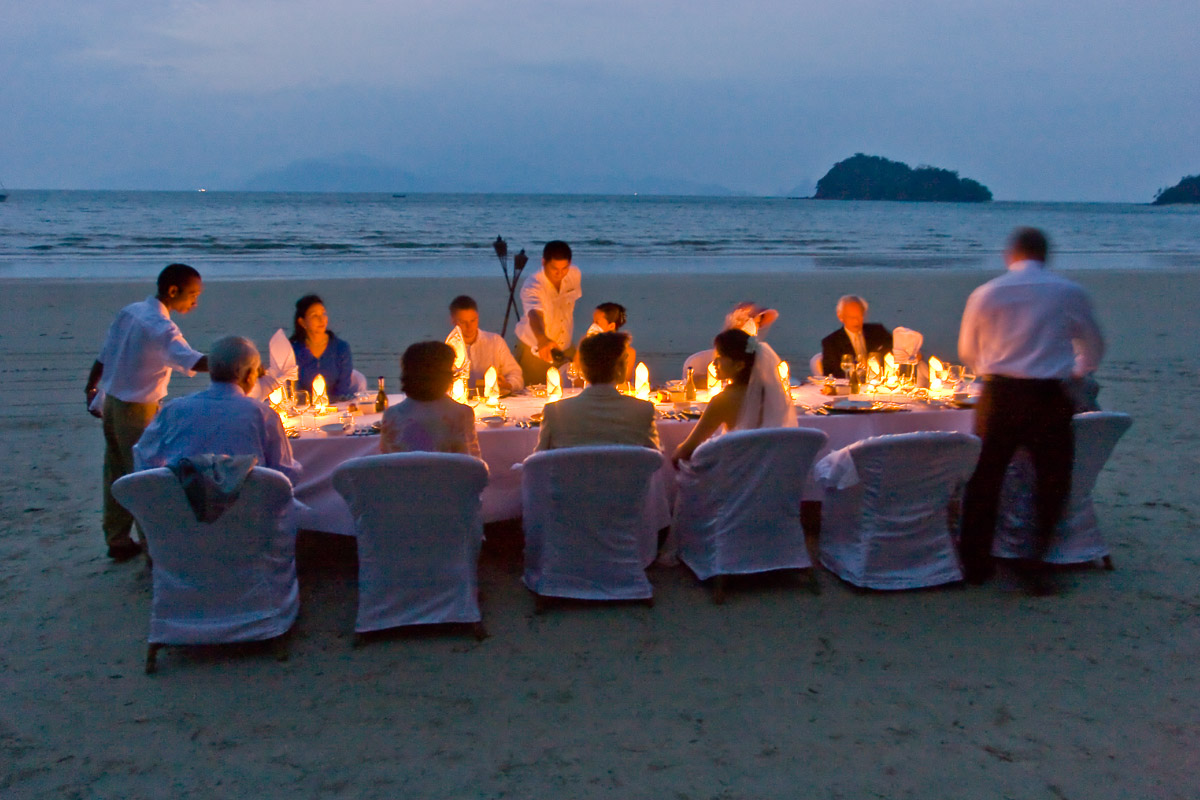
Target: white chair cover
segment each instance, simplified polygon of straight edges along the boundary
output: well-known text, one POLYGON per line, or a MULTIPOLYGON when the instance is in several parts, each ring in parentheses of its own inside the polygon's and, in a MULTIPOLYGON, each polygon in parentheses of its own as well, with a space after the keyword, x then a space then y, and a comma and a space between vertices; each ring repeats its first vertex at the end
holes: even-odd
POLYGON ((213 523, 198 523, 176 476, 165 467, 130 474, 116 481, 111 490, 118 501, 134 515, 144 533, 152 560, 153 590, 149 642, 165 644, 206 644, 269 639, 284 634, 296 620, 299 604, 295 557, 295 528, 291 516, 292 486, 286 476, 274 470, 256 466, 244 482, 238 500, 213 523))
POLYGON ((809 362, 810 374, 814 376, 822 376, 825 374, 823 366, 823 353, 819 352, 811 357, 809 362))
POLYGON ((673 528, 678 541, 680 559, 703 581, 717 574, 742 574, 812 566, 800 522, 800 503, 805 481, 816 455, 829 439, 823 431, 801 428, 781 428, 731 432, 700 445, 689 462, 681 464, 673 528))
MULTIPOLYGON (((1110 553, 1100 532, 1094 508, 1092 493, 1097 479, 1119 440, 1133 423, 1129 415, 1115 412, 1087 412, 1073 417, 1075 445, 1071 490, 1063 515, 1044 557, 1047 562, 1062 564, 1082 563, 1105 557, 1110 553)), ((1034 554, 1035 512, 1033 502, 1034 476, 1032 462, 1027 451, 1020 450, 1010 466, 1004 482, 992 551, 994 556, 1004 558, 1028 558, 1034 554)))
POLYGON ((715 349, 710 348, 693 354, 685 360, 682 371, 682 378, 686 380, 689 367, 693 368, 695 377, 697 381, 702 380, 707 381, 708 369, 715 357, 715 349))
POLYGON ((645 524, 645 508, 652 475, 662 467, 663 457, 657 450, 628 446, 607 445, 557 449, 534 453, 525 460, 522 472, 523 523, 525 535, 524 585, 539 595, 588 599, 644 599, 652 597, 652 588, 644 572, 655 556, 657 531, 645 524))
POLYGON ((823 565, 850 584, 875 589, 908 589, 962 580, 962 572, 950 529, 947 508, 973 471, 981 448, 979 438, 958 432, 920 432, 868 438, 826 456, 813 468, 824 488, 819 556, 823 565), (845 455, 851 456, 858 482, 846 481, 845 455), (837 489, 837 482, 848 488, 837 489))
POLYGON ((892 331, 893 343, 892 354, 897 363, 911 363, 917 361, 921 358, 921 350, 923 343, 923 336, 920 332, 904 327, 898 326, 892 331))
POLYGON ((268 356, 263 373, 247 395, 254 399, 264 400, 286 380, 298 378, 298 370, 292 345, 282 328, 277 330, 269 340, 268 356))
POLYGON ((364 393, 368 391, 368 384, 366 376, 360 370, 352 370, 351 376, 350 387, 351 393, 355 395, 364 393))
POLYGON ((487 464, 469 455, 425 452, 411 452, 354 458, 342 464, 333 472, 332 483, 351 508, 357 539, 359 567, 359 594, 356 632, 364 632, 417 624, 478 622, 482 619, 478 603, 478 559, 483 536, 480 495, 488 481, 487 464))

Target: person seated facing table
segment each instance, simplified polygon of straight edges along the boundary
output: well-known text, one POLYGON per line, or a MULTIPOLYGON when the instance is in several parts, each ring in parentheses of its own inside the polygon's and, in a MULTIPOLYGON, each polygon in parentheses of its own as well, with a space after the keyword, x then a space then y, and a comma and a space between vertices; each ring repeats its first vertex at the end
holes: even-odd
POLYGON ((783 427, 797 427, 797 417, 789 394, 784 391, 777 372, 780 359, 769 345, 737 328, 721 332, 714 340, 716 370, 718 379, 731 381, 730 385, 711 399, 690 435, 676 450, 673 456, 674 463, 689 460, 697 447, 721 429, 736 430, 783 427))
POLYGON ((655 409, 651 402, 620 394, 615 385, 625 379, 629 334, 614 331, 594 334, 581 341, 579 347, 581 368, 589 385, 578 395, 545 404, 536 450, 608 444, 640 446, 659 449, 659 437, 654 418, 655 409))
POLYGON ((573 314, 575 302, 582 296, 580 270, 571 263, 572 251, 566 242, 556 240, 547 243, 543 249, 542 270, 527 278, 520 291, 520 299, 525 315, 516 326, 517 338, 516 357, 522 368, 525 386, 544 383, 548 367, 569 363, 574 358, 573 339, 573 314))
POLYGON ((478 309, 475 299, 465 295, 460 295, 451 301, 449 308, 452 323, 460 329, 467 348, 471 366, 470 385, 475 386, 483 380, 488 368, 495 367, 499 390, 503 395, 524 389, 523 373, 504 340, 500 335, 480 329, 478 309))
POLYGON ((208 360, 203 354, 191 348, 170 316, 171 312, 187 314, 197 306, 203 287, 200 275, 194 268, 183 264, 170 264, 157 277, 157 294, 123 308, 110 327, 100 353, 93 365, 85 387, 86 402, 90 413, 103 419, 105 446, 103 474, 103 529, 109 557, 121 562, 141 553, 142 547, 130 537, 134 518, 111 495, 111 485, 119 478, 134 471, 133 447, 158 411, 161 399, 166 396, 171 372, 178 371, 190 376, 208 369, 208 360))
POLYGON ((261 358, 254 344, 244 337, 226 336, 214 343, 209 356, 211 386, 207 389, 167 402, 134 447, 134 459, 137 470, 166 466, 182 459, 208 454, 257 457, 258 465, 280 471, 293 481, 299 477, 301 467, 293 458, 292 450, 279 416, 263 402, 251 399, 245 395, 256 384, 261 358))
POLYGON ((868 309, 867 300, 855 295, 845 295, 838 300, 836 314, 843 327, 826 336, 822 341, 822 369, 824 374, 836 378, 846 378, 841 366, 843 356, 850 355, 858 362, 866 360, 868 356, 877 354, 884 355, 892 350, 893 345, 892 336, 888 329, 881 324, 864 322, 868 309))
POLYGON ((383 415, 380 445, 381 453, 421 451, 467 454, 481 458, 473 409, 455 401, 447 395, 454 379, 455 350, 443 342, 425 341, 408 346, 401 358, 401 387, 406 396, 404 400, 386 410, 383 415))
MULTIPOLYGON (((593 310, 592 323, 584 334, 585 338, 597 333, 619 331, 625 326, 627 319, 627 313, 625 307, 615 302, 606 302, 599 305, 593 310)), ((625 378, 626 382, 632 381, 637 361, 637 355, 636 350, 630 342, 627 349, 627 370, 625 378)), ((577 368, 580 362, 578 348, 574 360, 577 368)))
POLYGON ((313 381, 318 373, 324 377, 328 396, 332 403, 353 398, 355 391, 352 385, 353 362, 349 345, 328 329, 329 319, 325 305, 319 295, 309 294, 296 301, 293 332, 290 338, 294 352, 299 375, 297 384, 300 389, 311 391, 313 381))

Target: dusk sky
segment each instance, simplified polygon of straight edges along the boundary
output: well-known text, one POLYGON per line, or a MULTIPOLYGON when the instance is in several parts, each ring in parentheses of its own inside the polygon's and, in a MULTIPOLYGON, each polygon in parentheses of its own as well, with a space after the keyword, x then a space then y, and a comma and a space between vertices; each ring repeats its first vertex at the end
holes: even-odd
POLYGON ((0 179, 10 188, 243 188, 252 176, 303 159, 361 155, 395 166, 443 189, 578 192, 624 179, 660 179, 759 194, 785 194, 810 185, 838 160, 860 152, 953 169, 990 187, 998 200, 1149 201, 1157 189, 1200 171, 1200 2, 1048 2, 845 0, 841 2, 545 1, 193 0, 189 2, 0 0, 0 179))

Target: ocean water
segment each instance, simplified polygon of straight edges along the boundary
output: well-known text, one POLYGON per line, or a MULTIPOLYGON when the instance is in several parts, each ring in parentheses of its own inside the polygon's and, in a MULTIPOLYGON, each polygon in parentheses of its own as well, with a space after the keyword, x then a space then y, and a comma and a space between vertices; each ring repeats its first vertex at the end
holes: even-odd
POLYGON ((309 194, 291 193, 14 191, 0 207, 0 278, 143 278, 172 260, 200 267, 206 279, 460 275, 493 275, 499 270, 490 242, 503 234, 512 254, 524 247, 535 264, 545 240, 561 237, 572 244, 577 264, 592 273, 784 272, 854 268, 996 270, 1008 232, 1018 225, 1037 225, 1050 233, 1058 269, 1200 269, 1200 207, 1077 203, 1024 203, 954 204, 819 201, 779 198, 721 198, 633 196, 309 194))

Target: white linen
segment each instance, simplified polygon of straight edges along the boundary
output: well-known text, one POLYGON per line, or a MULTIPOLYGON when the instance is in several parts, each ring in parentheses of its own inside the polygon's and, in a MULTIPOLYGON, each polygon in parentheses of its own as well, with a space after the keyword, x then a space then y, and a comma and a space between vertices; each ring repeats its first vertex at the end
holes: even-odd
POLYGON ((582 297, 581 280, 581 271, 572 263, 557 290, 541 269, 527 277, 520 291, 520 297, 524 315, 515 328, 517 337, 529 347, 531 351, 536 351, 538 344, 529 322, 529 313, 534 310, 542 312, 546 335, 561 349, 565 350, 569 348, 573 339, 573 312, 576 301, 582 297))
POLYGON ((526 459, 521 473, 525 552, 524 585, 538 595, 588 599, 644 599, 652 597, 652 589, 644 570, 654 559, 658 533, 645 525, 647 499, 652 477, 662 466, 662 454, 652 449, 624 446, 593 446, 537 452, 526 459))
POLYGON ((390 454, 354 459, 342 464, 333 474, 333 483, 352 511, 358 543, 358 610, 355 631, 362 632, 419 624, 480 622, 478 599, 478 559, 483 536, 480 496, 488 481, 487 465, 475 458, 459 454, 423 453, 390 454))
POLYGON ((948 506, 970 476, 979 457, 980 439, 964 433, 921 432, 901 435, 874 437, 849 446, 861 482, 846 490, 826 489, 823 500, 819 558, 825 567, 855 586, 886 590, 917 588, 962 580, 962 572, 950 529, 948 506))
POLYGON ((256 466, 243 485, 238 500, 214 523, 197 522, 179 482, 169 469, 161 468, 130 474, 113 483, 113 496, 135 516, 145 536, 152 561, 153 590, 149 642, 167 644, 202 644, 269 639, 284 634, 296 620, 299 604, 295 559, 295 526, 291 516, 292 490, 287 477, 273 470, 256 466))
POLYGON ((892 330, 893 344, 892 353, 894 360, 898 363, 912 363, 920 360, 923 341, 923 335, 915 330, 898 326, 892 330))
POLYGON ((850 488, 858 484, 860 479, 854 464, 854 458, 849 448, 841 448, 830 453, 820 460, 813 468, 813 476, 816 482, 824 489, 833 489, 842 490, 850 488))
MULTIPOLYGON (((349 458, 380 453, 380 437, 351 437, 308 432, 291 442, 296 459, 305 469, 295 485, 296 496, 309 506, 299 527, 353 536, 354 528, 348 507, 330 484, 334 468, 349 458)), ((912 412, 832 415, 824 416, 805 415, 800 419, 804 427, 823 430, 830 440, 818 456, 871 436, 926 430, 946 430, 970 433, 973 428, 973 412, 966 410, 932 409, 916 403, 912 412)), ((521 474, 510 469, 536 450, 539 428, 518 428, 511 424, 498 428, 476 427, 482 459, 490 466, 489 484, 483 495, 483 516, 485 523, 521 517, 521 474)), ((689 434, 696 422, 664 419, 656 421, 664 453, 671 453, 689 434)), ((545 400, 526 395, 505 399, 510 419, 526 418, 542 410, 545 400)), ((798 402, 815 407, 830 398, 821 395, 818 387, 808 385, 792 390, 798 402)), ((661 478, 665 492, 674 493, 674 471, 667 460, 661 478)), ((804 487, 805 500, 821 500, 824 491, 810 479, 804 487)), ((367 414, 358 419, 361 426, 381 419, 379 414, 367 414)), ((393 395, 390 404, 396 405, 403 396, 393 395)))
POLYGON ((980 286, 969 296, 962 317, 959 340, 959 355, 965 363, 974 365, 977 374, 1032 379, 1066 379, 1075 374, 1086 374, 1095 370, 1104 352, 1104 342, 1087 293, 1077 284, 1047 269, 1040 261, 1022 261, 1012 265, 1007 273, 980 286))
POLYGON ((499 377, 507 381, 511 391, 518 391, 524 388, 523 374, 519 365, 513 356, 504 338, 495 333, 479 330, 475 342, 466 345, 471 367, 470 381, 472 386, 483 379, 489 367, 494 367, 499 377))
POLYGON ((797 416, 790 393, 784 390, 778 374, 779 357, 767 343, 752 339, 755 344, 755 361, 735 426, 736 430, 748 430, 760 428, 780 428, 797 427, 797 416))
POLYGON ((144 301, 131 304, 122 309, 110 327, 97 360, 104 365, 100 386, 106 394, 128 403, 157 403, 166 395, 172 369, 190 376, 196 375, 192 368, 204 355, 190 347, 176 324, 172 321, 165 305, 153 295, 144 301))
POLYGON ((677 543, 680 558, 703 581, 716 574, 740 574, 812 566, 800 522, 800 502, 805 480, 816 454, 829 438, 820 431, 800 428, 778 429, 735 431, 700 445, 690 461, 681 465, 672 537, 677 543))
MULTIPOLYGON (((1119 440, 1133 423, 1128 414, 1110 412, 1089 412, 1074 416, 1072 421, 1075 443, 1070 492, 1063 515, 1043 557, 1046 562, 1061 564, 1083 563, 1108 556, 1109 551, 1103 539, 1095 512, 1092 494, 1097 479, 1119 440)), ((1031 558, 1034 554, 1036 518, 1033 500, 1034 475, 1032 462, 1027 451, 1021 450, 1010 465, 1003 485, 992 554, 1002 558, 1031 558)))
POLYGON ((260 465, 282 472, 294 479, 300 475, 301 467, 295 460, 279 416, 264 403, 246 397, 241 388, 231 383, 215 382, 207 389, 166 403, 133 447, 135 470, 164 466, 181 458, 205 454, 256 456, 260 465))
POLYGON ((268 354, 268 361, 263 375, 259 377, 255 385, 247 395, 253 399, 264 400, 277 388, 287 380, 298 380, 299 372, 292 344, 282 329, 277 329, 269 341, 268 354))
POLYGON ((682 379, 686 381, 689 367, 693 369, 694 379, 698 388, 704 388, 708 380, 708 368, 715 358, 715 350, 711 348, 693 354, 685 360, 682 372, 682 379))

